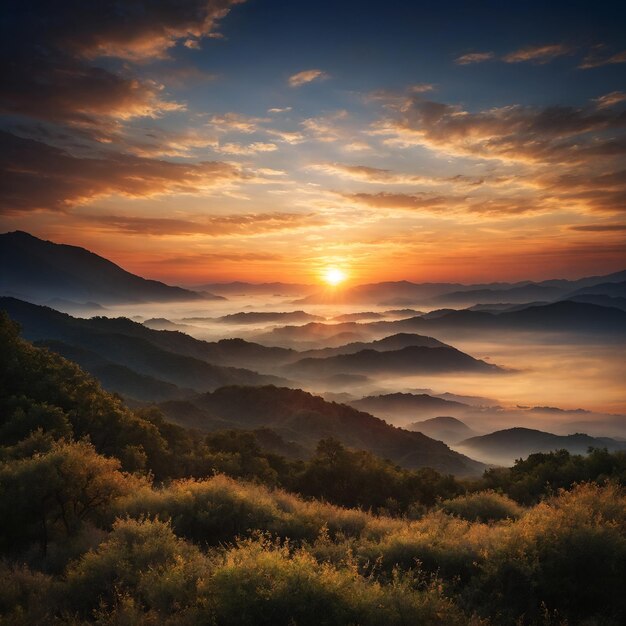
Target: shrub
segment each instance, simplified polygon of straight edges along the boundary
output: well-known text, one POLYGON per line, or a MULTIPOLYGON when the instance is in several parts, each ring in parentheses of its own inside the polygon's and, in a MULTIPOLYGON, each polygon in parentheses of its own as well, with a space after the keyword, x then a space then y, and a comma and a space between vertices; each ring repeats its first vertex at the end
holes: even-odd
POLYGON ((486 522, 500 521, 506 519, 518 519, 524 511, 517 503, 507 496, 497 493, 492 490, 488 490, 460 496, 441 502, 440 507, 443 511, 469 521, 486 522))

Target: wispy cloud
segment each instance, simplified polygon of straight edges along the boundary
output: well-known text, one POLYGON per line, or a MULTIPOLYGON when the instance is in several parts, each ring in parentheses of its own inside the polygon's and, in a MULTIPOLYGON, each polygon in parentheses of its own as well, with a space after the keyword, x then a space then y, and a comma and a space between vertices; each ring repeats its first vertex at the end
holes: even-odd
POLYGON ((317 80, 323 80, 329 78, 329 75, 325 72, 319 69, 311 69, 309 70, 304 70, 294 74, 289 77, 288 82, 291 87, 297 88, 317 80))
POLYGON ((467 53, 456 58, 455 63, 459 65, 466 65, 483 62, 491 60, 495 58, 495 54, 489 50, 484 52, 475 52, 467 53))
POLYGON ((503 56, 502 60, 507 63, 531 62, 539 64, 543 64, 562 56, 573 53, 573 48, 561 43, 553 44, 529 46, 524 47, 509 53, 503 56))
POLYGON ((626 93, 619 91, 614 91, 604 95, 593 100, 595 101, 598 108, 604 108, 611 107, 622 102, 626 102, 626 93))
POLYGON ((626 63, 626 50, 613 54, 605 54, 602 49, 594 49, 584 58, 579 66, 580 69, 590 69, 610 65, 626 63))

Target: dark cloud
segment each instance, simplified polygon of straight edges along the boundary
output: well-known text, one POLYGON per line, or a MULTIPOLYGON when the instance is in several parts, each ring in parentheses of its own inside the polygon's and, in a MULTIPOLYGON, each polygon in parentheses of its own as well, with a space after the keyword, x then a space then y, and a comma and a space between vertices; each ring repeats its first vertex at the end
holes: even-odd
POLYGON ((490 159, 556 162, 570 162, 604 154, 614 154, 623 150, 623 139, 607 133, 623 132, 626 125, 626 111, 613 109, 581 108, 565 106, 538 108, 515 105, 475 112, 465 111, 459 107, 416 97, 408 100, 400 115, 382 122, 374 132, 392 137, 393 142, 423 145, 439 151, 490 159))
POLYGON ((162 58, 170 48, 183 39, 198 38, 211 34, 217 22, 237 0, 131 0, 124 2, 105 0, 94 2, 71 0, 61 3, 54 0, 9 3, 2 29, 3 51, 0 67, 3 78, 0 112, 24 115, 43 120, 81 125, 102 125, 102 117, 122 120, 142 116, 156 117, 168 111, 181 109, 182 105, 164 97, 160 83, 140 79, 126 68, 117 70, 110 64, 106 67, 94 63, 95 58, 102 57, 139 61, 162 58))
POLYGON ((97 157, 79 158, 63 150, 35 140, 21 138, 7 132, 0 132, 0 211, 4 214, 32 210, 62 210, 100 196, 118 194, 134 197, 143 197, 166 193, 182 193, 193 192, 242 179, 242 174, 235 165, 220 162, 176 163, 112 152, 103 154, 97 157))
POLYGON ((199 234, 211 236, 219 236, 230 235, 245 236, 324 225, 325 220, 313 214, 305 214, 273 212, 269 213, 216 215, 208 217, 199 217, 195 219, 179 219, 143 217, 120 215, 92 215, 82 216, 81 219, 93 224, 97 224, 105 230, 134 234, 155 235, 182 235, 199 234))

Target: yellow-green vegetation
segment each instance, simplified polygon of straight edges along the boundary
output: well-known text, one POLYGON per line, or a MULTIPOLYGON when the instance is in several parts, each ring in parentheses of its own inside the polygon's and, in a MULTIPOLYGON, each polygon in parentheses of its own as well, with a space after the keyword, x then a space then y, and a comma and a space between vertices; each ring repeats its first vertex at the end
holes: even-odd
POLYGON ((626 494, 624 490, 624 455, 596 451, 587 457, 558 454, 533 456, 509 470, 490 472, 480 481, 461 483, 433 473, 409 474, 369 454, 347 450, 333 441, 322 442, 314 459, 298 464, 261 452, 250 433, 223 433, 209 439, 168 424, 151 411, 133 413, 72 364, 20 340, 14 326, 5 318, 0 325, 3 359, 0 376, 0 624, 273 625, 415 625, 622 624, 626 619, 626 494), (349 509, 321 499, 365 498, 368 480, 373 488, 372 501, 349 509))

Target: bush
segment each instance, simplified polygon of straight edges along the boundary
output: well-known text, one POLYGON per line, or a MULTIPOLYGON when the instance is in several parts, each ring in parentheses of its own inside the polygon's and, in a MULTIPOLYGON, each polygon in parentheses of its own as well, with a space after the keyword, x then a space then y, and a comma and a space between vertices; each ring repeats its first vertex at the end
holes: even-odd
POLYGON ((439 507, 445 512, 457 516, 468 521, 485 522, 501 521, 507 519, 518 519, 524 510, 517 503, 507 496, 499 494, 491 490, 486 490, 442 501, 439 507))

